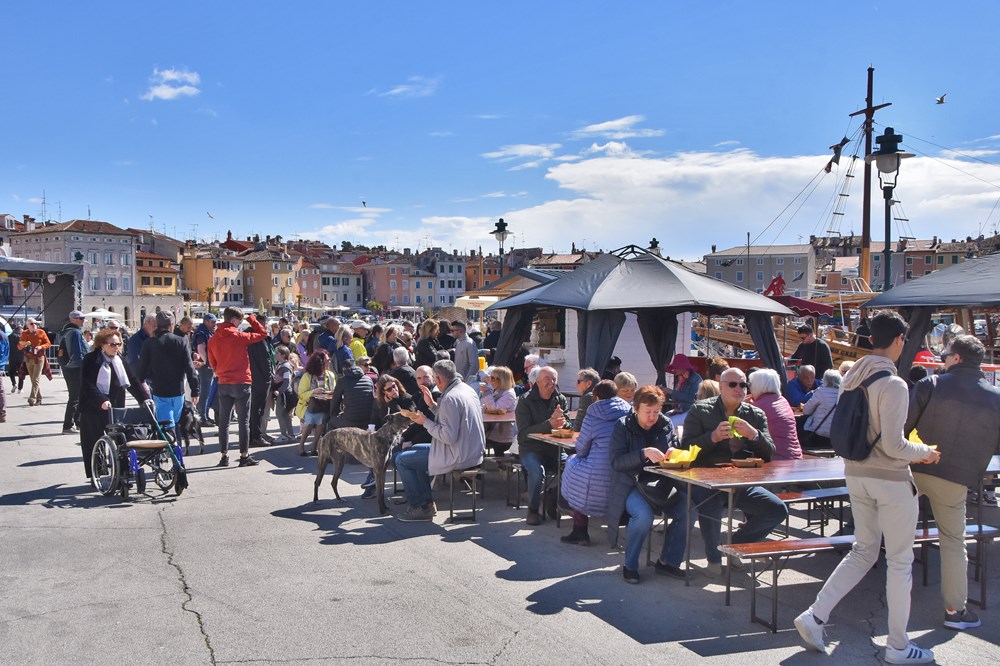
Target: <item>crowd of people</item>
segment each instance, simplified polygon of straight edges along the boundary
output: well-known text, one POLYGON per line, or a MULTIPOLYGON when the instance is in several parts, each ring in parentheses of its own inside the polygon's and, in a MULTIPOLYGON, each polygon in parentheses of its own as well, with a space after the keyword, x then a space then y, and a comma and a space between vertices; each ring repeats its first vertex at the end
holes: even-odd
MULTIPOLYGON (((686 355, 677 354, 664 370, 674 376, 671 387, 642 385, 614 359, 604 373, 585 367, 576 376, 577 413, 559 388, 558 372, 535 355, 519 354, 513 366, 487 365, 490 338, 472 337, 465 321, 430 321, 383 326, 324 317, 317 328, 280 321, 269 330, 257 317, 230 306, 219 319, 209 313, 198 327, 164 312, 148 317, 126 344, 117 322, 99 330, 90 349, 81 331, 82 314, 74 310, 61 334, 59 358, 69 391, 63 432, 80 432, 86 477, 91 478, 90 454, 108 421, 108 409, 124 406, 126 391, 141 401, 150 400, 159 420, 173 426, 188 400, 206 424, 219 426, 220 466, 229 466, 229 423, 236 416, 240 467, 257 465, 249 448, 295 442, 302 457, 313 456, 324 432, 341 428, 379 429, 391 413, 405 412, 412 422, 390 454, 403 482, 407 505, 400 521, 432 521, 436 511, 431 488, 433 476, 478 467, 486 455, 517 456, 527 479, 525 524, 535 526, 558 513, 560 497, 573 515, 571 531, 560 539, 568 545, 589 545, 591 518, 604 518, 610 544, 617 547, 621 525, 625 527, 623 580, 640 583, 639 556, 656 514, 664 515, 668 525, 654 573, 681 579, 687 535, 697 517, 710 576, 721 576, 722 495, 696 486, 690 490, 697 515, 688 515, 687 485, 648 482, 642 470, 679 450, 700 449, 692 464, 707 468, 745 457, 796 461, 812 448, 828 448, 839 395, 866 385, 872 455, 861 461, 844 461, 856 545, 831 575, 813 604, 794 621, 808 647, 826 651, 823 628, 837 604, 867 573, 884 546, 889 632, 886 660, 892 663, 924 663, 932 653, 911 643, 906 633, 918 494, 927 495, 940 532, 945 627, 962 630, 979 626, 980 620, 966 607, 965 503, 969 486, 976 486, 992 456, 1000 450, 1000 392, 980 371, 986 349, 974 335, 953 336, 941 357, 943 370, 910 385, 894 371, 908 330, 899 315, 880 312, 867 323, 873 353, 836 369, 809 326, 802 328, 797 374, 784 388, 776 370, 729 367, 722 359, 710 359, 703 379, 686 355), (572 456, 530 436, 570 428, 579 432, 572 456), (267 434, 272 409, 277 415, 279 438, 267 434), (551 485, 564 464, 561 487, 551 485)), ((788 516, 785 504, 768 489, 758 486, 737 490, 733 503, 746 517, 730 537, 735 544, 761 542, 788 516)), ((33 405, 41 402, 38 378, 48 338, 31 319, 14 344, 0 345, 0 360, 26 364, 33 405)), ((380 494, 370 469, 363 498, 380 494)))

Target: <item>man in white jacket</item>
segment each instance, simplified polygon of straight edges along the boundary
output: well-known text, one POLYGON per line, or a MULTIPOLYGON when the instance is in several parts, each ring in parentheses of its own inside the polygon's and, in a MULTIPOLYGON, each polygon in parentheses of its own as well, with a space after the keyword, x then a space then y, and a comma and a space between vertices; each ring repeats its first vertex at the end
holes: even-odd
POLYGON ((421 385, 421 391, 435 418, 429 418, 419 412, 412 417, 415 422, 424 426, 431 436, 431 444, 415 444, 398 455, 395 466, 402 477, 409 506, 407 510, 399 519, 405 522, 431 521, 435 513, 430 480, 430 476, 473 467, 482 464, 485 445, 485 436, 481 404, 477 392, 465 383, 451 360, 440 360, 433 365, 435 385, 442 392, 439 400, 435 402, 428 387, 421 385))
POLYGON ((795 625, 803 639, 811 649, 825 652, 824 626, 834 608, 871 570, 878 559, 883 536, 887 563, 886 594, 888 609, 888 632, 885 661, 894 664, 928 663, 933 660, 932 652, 910 643, 907 633, 912 579, 913 544, 918 512, 917 493, 909 466, 913 462, 936 463, 941 456, 930 446, 908 442, 902 433, 909 401, 906 382, 897 376, 895 364, 901 353, 907 333, 906 322, 893 312, 879 312, 871 322, 872 355, 859 359, 842 383, 845 391, 856 389, 872 375, 885 370, 892 374, 875 381, 868 387, 869 422, 868 442, 877 441, 869 456, 861 461, 844 460, 845 473, 855 524, 855 544, 824 585, 812 606, 795 619, 795 625))

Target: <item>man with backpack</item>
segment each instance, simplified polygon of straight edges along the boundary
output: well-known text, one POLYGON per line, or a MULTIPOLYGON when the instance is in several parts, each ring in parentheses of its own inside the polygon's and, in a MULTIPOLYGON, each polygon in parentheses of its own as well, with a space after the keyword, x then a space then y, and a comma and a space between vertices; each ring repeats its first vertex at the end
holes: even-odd
POLYGON ((937 446, 943 457, 939 465, 918 465, 913 468, 915 484, 920 492, 928 497, 939 532, 941 557, 941 589, 945 610, 944 627, 960 631, 981 626, 980 618, 966 608, 968 588, 968 561, 965 540, 967 490, 978 485, 993 455, 1000 453, 1000 389, 987 380, 980 368, 985 352, 984 346, 975 336, 963 335, 956 338, 941 355, 945 370, 941 375, 928 377, 917 383, 912 393, 904 432, 914 429, 922 441, 937 446))
POLYGON ((811 607, 795 618, 795 625, 803 639, 811 649, 825 652, 824 626, 836 605, 869 573, 878 559, 883 537, 886 557, 886 596, 888 608, 888 633, 885 661, 894 664, 928 663, 933 660, 933 653, 910 642, 907 634, 912 578, 913 544, 918 514, 917 493, 909 466, 913 462, 936 463, 941 455, 928 445, 909 442, 903 436, 909 398, 906 382, 897 376, 895 364, 901 354, 908 327, 900 315, 890 312, 880 312, 871 320, 872 355, 859 359, 843 382, 843 393, 833 420, 831 439, 834 447, 844 458, 845 475, 855 524, 855 544, 828 579, 811 607), (846 423, 867 423, 863 429, 852 431, 846 423), (862 419, 856 418, 859 404, 865 406, 862 419), (846 449, 842 443, 849 439, 852 445, 846 449))

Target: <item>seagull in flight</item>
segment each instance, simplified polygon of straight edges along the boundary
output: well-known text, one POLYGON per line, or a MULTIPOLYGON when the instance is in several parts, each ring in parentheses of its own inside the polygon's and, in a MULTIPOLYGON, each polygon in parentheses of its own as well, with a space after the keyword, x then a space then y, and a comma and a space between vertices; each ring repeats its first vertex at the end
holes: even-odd
POLYGON ((945 98, 947 94, 947 92, 939 97, 935 98, 936 104, 940 105, 946 103, 945 98))
POLYGON ((210 212, 206 212, 207 216, 211 219, 214 220, 214 218, 210 212))
POLYGON ((368 206, 367 205, 365 200, 361 200, 363 201, 361 202, 363 206, 364 207, 368 206))

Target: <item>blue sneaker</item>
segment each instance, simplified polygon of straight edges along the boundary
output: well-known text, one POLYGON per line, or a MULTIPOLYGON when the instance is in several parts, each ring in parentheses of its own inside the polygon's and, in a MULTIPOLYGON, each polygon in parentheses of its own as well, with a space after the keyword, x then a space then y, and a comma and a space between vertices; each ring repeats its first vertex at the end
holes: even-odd
POLYGON ((360 487, 363 489, 367 489, 373 487, 375 484, 375 479, 373 471, 369 471, 368 475, 365 480, 360 487))

